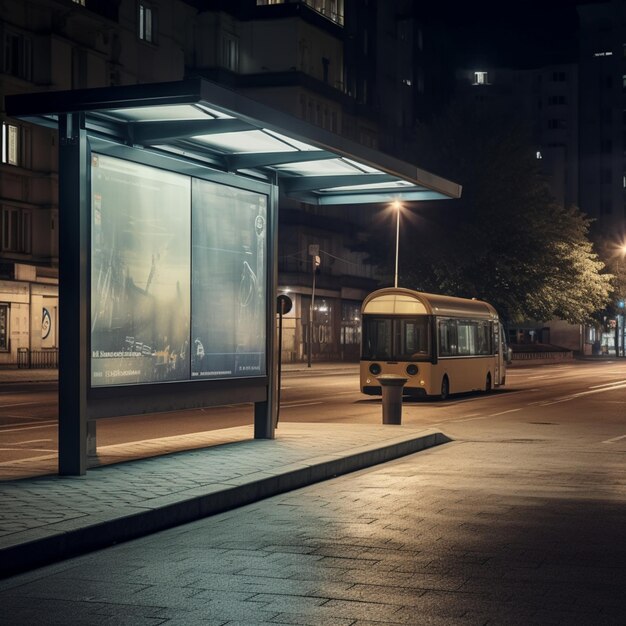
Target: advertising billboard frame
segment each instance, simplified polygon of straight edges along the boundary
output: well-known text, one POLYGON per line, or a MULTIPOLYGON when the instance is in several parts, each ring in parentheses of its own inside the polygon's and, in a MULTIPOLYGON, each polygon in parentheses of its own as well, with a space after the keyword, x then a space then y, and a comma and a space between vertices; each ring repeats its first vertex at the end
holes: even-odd
MULTIPOLYGON (((140 413, 168 411, 232 403, 234 391, 239 403, 251 403, 266 402, 268 398, 268 387, 273 357, 270 340, 273 336, 274 301, 275 281, 271 252, 276 246, 277 217, 276 213, 277 187, 268 182, 222 172, 197 164, 185 159, 122 145, 93 136, 87 136, 86 165, 89 191, 92 187, 90 164, 94 155, 103 155, 221 185, 264 195, 267 199, 267 253, 265 261, 266 374, 258 376, 245 376, 211 379, 197 379, 109 385, 100 387, 89 384, 87 394, 87 419, 95 419, 140 413)), ((89 240, 88 299, 88 310, 91 311, 91 273, 92 265, 90 232, 89 240)), ((91 333, 87 338, 87 361, 91 370, 91 333)), ((93 209, 89 201, 89 214, 91 219, 93 209)))

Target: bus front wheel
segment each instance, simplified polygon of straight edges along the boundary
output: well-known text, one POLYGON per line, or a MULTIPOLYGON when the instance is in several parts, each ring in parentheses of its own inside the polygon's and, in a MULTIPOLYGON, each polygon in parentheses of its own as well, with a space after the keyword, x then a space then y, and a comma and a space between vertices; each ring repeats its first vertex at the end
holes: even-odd
POLYGON ((488 373, 486 379, 485 388, 485 392, 489 394, 492 390, 492 380, 491 375, 492 374, 488 373))
POLYGON ((444 376, 441 387, 440 398, 442 400, 446 400, 448 399, 450 394, 449 389, 449 381, 447 376, 444 376))

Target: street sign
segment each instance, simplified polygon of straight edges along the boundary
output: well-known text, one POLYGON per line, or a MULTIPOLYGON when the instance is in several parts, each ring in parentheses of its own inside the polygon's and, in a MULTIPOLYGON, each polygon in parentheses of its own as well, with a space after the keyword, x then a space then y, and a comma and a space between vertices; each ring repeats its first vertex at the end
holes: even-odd
POLYGON ((290 312, 292 308, 292 301, 290 297, 284 294, 277 295, 277 310, 282 316, 290 312))

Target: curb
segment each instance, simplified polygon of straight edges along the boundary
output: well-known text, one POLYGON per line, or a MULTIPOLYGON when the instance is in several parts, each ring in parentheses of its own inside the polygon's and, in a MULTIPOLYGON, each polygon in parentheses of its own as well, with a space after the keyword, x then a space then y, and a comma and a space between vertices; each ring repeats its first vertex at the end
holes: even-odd
POLYGON ((0 579, 55 562, 197 520, 352 472, 383 463, 452 441, 444 433, 436 432, 411 439, 333 459, 241 485, 186 499, 160 507, 88 525, 81 528, 58 532, 42 538, 0 549, 0 579))

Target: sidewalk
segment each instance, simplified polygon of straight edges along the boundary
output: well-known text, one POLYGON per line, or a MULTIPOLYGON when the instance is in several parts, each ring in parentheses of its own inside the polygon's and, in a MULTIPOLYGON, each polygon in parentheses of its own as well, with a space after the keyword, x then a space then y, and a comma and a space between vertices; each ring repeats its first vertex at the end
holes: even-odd
MULTIPOLYGON (((239 427, 196 434, 212 447, 91 469, 84 477, 45 476, 0 483, 0 576, 5 576, 50 562, 172 527, 350 472, 407 455, 449 441, 445 435, 431 430, 426 431, 404 426, 284 423, 279 426, 276 440, 254 440, 252 426, 239 427)), ((127 448, 123 454, 133 453, 127 448)), ((139 445, 130 443, 126 448, 139 445)))
MULTIPOLYGON (((54 382, 58 381, 58 369, 36 369, 0 368, 0 385, 14 383, 54 382)), ((326 373, 330 373, 342 371, 358 373, 358 362, 352 362, 332 361, 330 362, 313 362, 311 368, 308 368, 307 363, 303 362, 289 363, 282 364, 282 373, 285 374, 303 372, 326 373)))

